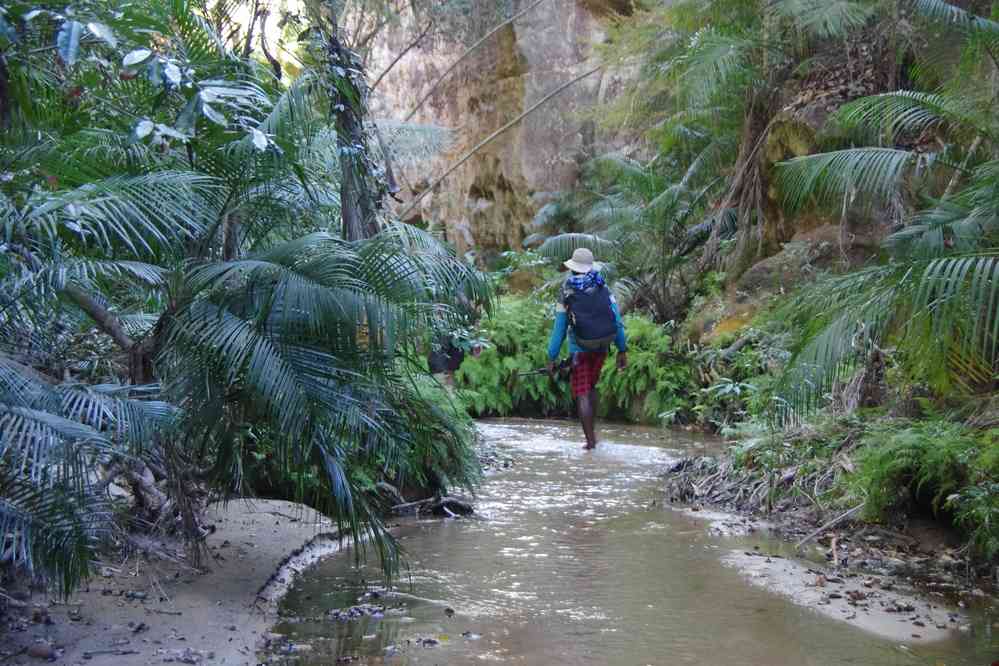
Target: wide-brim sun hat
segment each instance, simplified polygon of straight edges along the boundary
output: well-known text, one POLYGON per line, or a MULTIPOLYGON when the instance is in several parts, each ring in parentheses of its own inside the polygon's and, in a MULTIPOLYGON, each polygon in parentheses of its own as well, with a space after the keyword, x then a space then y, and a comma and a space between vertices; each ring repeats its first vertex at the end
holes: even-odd
POLYGON ((572 256, 569 260, 564 262, 565 266, 572 271, 580 273, 587 273, 593 270, 600 270, 601 265, 594 261, 593 253, 588 248, 578 248, 573 252, 572 256))

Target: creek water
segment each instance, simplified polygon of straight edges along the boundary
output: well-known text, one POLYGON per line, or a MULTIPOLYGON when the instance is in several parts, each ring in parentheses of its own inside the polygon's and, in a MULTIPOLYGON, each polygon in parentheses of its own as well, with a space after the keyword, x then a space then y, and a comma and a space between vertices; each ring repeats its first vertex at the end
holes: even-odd
POLYGON ((724 564, 725 553, 752 547, 779 548, 764 536, 726 537, 710 534, 703 521, 661 505, 660 474, 667 463, 684 454, 716 451, 722 444, 705 438, 656 429, 603 426, 598 450, 584 453, 577 426, 563 422, 502 421, 480 423, 483 436, 513 450, 515 466, 489 475, 479 492, 475 519, 411 521, 397 531, 408 558, 408 570, 387 589, 376 566, 357 566, 349 553, 328 559, 300 576, 279 609, 284 619, 275 629, 303 648, 287 659, 297 664, 351 663, 404 665, 505 663, 522 665, 563 664, 798 666, 881 665, 986 666, 999 657, 999 647, 990 624, 980 618, 968 633, 930 644, 907 644, 885 640, 796 604, 768 590, 748 584, 742 572, 724 564), (353 606, 361 601, 388 606, 386 614, 344 622, 328 619, 328 610, 353 606))

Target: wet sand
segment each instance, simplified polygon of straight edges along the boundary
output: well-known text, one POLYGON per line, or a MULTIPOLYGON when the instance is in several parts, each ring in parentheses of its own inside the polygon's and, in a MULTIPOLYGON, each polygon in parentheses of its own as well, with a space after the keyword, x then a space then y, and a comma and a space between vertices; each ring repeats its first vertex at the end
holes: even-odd
MULTIPOLYGON (((267 629, 275 622, 274 602, 281 596, 296 571, 340 548, 332 534, 333 526, 311 509, 291 502, 262 500, 252 502, 236 501, 210 511, 209 520, 217 529, 206 541, 213 557, 201 574, 179 563, 163 560, 147 561, 136 555, 122 563, 106 562, 98 566, 99 575, 66 603, 37 592, 27 603, 40 609, 33 623, 30 611, 20 631, 4 633, 3 653, 20 655, 6 658, 7 664, 35 664, 41 661, 26 651, 31 645, 52 647, 55 663, 126 666, 160 663, 257 664, 256 649, 264 642, 267 629), (44 622, 46 613, 52 624, 44 622)), ((42 654, 38 646, 31 652, 42 654)))

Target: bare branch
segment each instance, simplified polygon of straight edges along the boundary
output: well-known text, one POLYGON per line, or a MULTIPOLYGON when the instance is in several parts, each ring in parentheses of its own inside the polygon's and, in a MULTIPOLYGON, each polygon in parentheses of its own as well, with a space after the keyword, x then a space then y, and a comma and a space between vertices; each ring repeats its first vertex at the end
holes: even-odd
POLYGON ((480 150, 508 130, 519 123, 527 116, 570 86, 602 69, 602 65, 585 72, 560 86, 533 105, 525 111, 481 141, 453 165, 446 170, 444 174, 434 180, 426 189, 419 193, 399 215, 402 220, 415 208, 424 197, 438 187, 440 183, 460 167, 480 150))
POLYGON ((117 317, 100 303, 90 294, 77 285, 67 283, 62 292, 91 318, 100 330, 110 336, 118 346, 127 351, 133 349, 134 341, 126 332, 117 317))
POLYGON ((536 0, 535 2, 505 21, 496 26, 471 46, 449 66, 441 76, 433 83, 428 91, 417 103, 405 118, 404 122, 409 122, 427 100, 433 95, 441 84, 460 63, 496 33, 505 27, 511 24, 521 17, 525 15, 544 2, 546 0, 536 0))
POLYGON ((382 80, 407 53, 418 45, 423 39, 434 25, 432 19, 416 38, 402 50, 380 74, 370 86, 370 91, 374 91, 382 80))

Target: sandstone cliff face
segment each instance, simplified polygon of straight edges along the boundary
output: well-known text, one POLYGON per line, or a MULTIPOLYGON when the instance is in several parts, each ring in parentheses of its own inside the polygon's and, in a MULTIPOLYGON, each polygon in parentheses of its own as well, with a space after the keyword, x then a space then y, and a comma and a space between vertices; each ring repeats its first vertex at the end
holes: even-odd
MULTIPOLYGON (((519 247, 536 212, 560 191, 570 188, 578 178, 580 165, 588 157, 609 147, 597 144, 593 122, 584 115, 621 88, 618 74, 599 72, 573 85, 478 153, 424 200, 416 214, 433 228, 442 229, 461 252, 471 249, 486 252, 519 247)), ((604 39, 602 13, 620 9, 621 0, 552 0, 541 4, 514 24, 503 29, 457 68, 412 120, 447 127, 454 131, 454 140, 446 152, 429 161, 403 168, 400 181, 406 201, 425 188, 434 177, 483 139, 567 81, 596 65, 593 47, 604 39)), ((408 53, 382 81, 372 100, 374 118, 402 119, 441 74, 464 50, 464 45, 444 44, 408 53)), ((369 71, 376 75, 404 45, 405 39, 388 32, 375 50, 369 71)))

